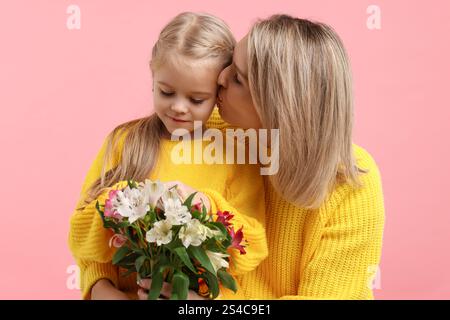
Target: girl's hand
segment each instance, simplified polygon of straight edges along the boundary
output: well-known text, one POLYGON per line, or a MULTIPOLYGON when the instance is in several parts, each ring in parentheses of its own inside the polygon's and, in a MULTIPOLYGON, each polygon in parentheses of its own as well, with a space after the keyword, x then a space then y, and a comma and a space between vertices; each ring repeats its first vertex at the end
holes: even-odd
MULTIPOLYGON (((148 295, 148 291, 151 286, 151 279, 141 279, 141 280, 137 282, 140 287, 138 290, 137 295, 138 293, 139 300, 147 300, 148 295)), ((161 291, 160 298, 158 298, 158 300, 162 300, 167 299, 170 297, 172 289, 172 285, 170 283, 164 282, 161 291)), ((199 295, 194 291, 193 290, 189 290, 187 300, 207 300, 207 298, 205 298, 199 295)))
POLYGON ((202 204, 202 202, 205 206, 207 210, 207 212, 210 212, 211 208, 210 200, 209 199, 206 195, 179 181, 172 181, 165 183, 165 188, 170 188, 176 186, 178 194, 179 194, 183 201, 187 199, 192 193, 197 192, 192 202, 193 205, 198 203, 202 204))
POLYGON ((95 283, 91 290, 91 299, 94 300, 129 300, 129 297, 123 292, 115 287, 109 280, 105 279, 101 279, 95 283))

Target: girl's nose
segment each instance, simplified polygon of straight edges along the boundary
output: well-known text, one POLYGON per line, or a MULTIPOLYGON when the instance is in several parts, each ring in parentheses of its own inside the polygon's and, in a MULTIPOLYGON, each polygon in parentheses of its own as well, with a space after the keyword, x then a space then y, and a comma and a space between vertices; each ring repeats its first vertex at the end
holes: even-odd
POLYGON ((172 110, 173 111, 177 113, 187 113, 188 111, 188 109, 185 104, 181 101, 176 101, 172 104, 171 108, 172 110))

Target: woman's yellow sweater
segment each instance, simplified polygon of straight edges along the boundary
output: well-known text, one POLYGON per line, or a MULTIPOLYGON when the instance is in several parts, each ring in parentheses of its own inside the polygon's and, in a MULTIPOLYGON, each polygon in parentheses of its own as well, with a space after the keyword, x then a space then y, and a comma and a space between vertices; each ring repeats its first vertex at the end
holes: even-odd
MULTIPOLYGON (((360 177, 364 187, 355 189, 345 183, 337 187, 319 209, 309 210, 295 206, 282 198, 266 180, 265 183, 265 215, 264 228, 260 228, 254 221, 250 221, 262 234, 252 233, 255 243, 263 243, 266 236, 268 247, 268 258, 265 253, 255 259, 242 259, 242 263, 248 262, 252 266, 236 277, 240 287, 237 294, 225 289, 222 292, 222 299, 373 299, 371 284, 376 274, 380 260, 385 216, 380 174, 376 164, 370 154, 360 147, 354 144, 354 152, 358 165, 369 171, 360 177), (253 269, 254 262, 259 264, 253 269)), ((100 278, 107 278, 118 284, 117 271, 108 263, 100 263, 78 258, 77 261, 86 276, 82 280, 83 297, 88 298, 88 286, 100 278)), ((210 188, 201 190, 211 197, 214 210, 224 205, 226 201, 218 192, 210 188)), ((227 127, 215 110, 209 121, 209 126, 221 129, 227 127)), ((121 288, 131 292, 137 288, 133 281, 121 282, 121 288)), ((72 219, 71 228, 90 228, 90 223, 75 223, 72 219)), ((92 174, 92 168, 84 184, 98 177, 98 173, 92 174)), ((69 240, 73 253, 77 246, 72 236, 69 240)), ((234 192, 244 193, 249 191, 243 186, 234 192)), ((183 180, 180 176, 176 180, 183 180)))
POLYGON ((360 178, 364 186, 360 189, 356 190, 346 184, 339 186, 331 193, 329 199, 317 210, 308 210, 297 207, 283 199, 268 182, 266 186, 266 232, 270 255, 254 270, 237 278, 241 288, 236 296, 229 290, 223 295, 223 299, 283 299, 287 300, 352 299, 374 299, 372 285, 378 271, 380 261, 385 217, 384 204, 380 174, 376 164, 368 152, 354 144, 354 151, 359 167, 370 170, 360 178))

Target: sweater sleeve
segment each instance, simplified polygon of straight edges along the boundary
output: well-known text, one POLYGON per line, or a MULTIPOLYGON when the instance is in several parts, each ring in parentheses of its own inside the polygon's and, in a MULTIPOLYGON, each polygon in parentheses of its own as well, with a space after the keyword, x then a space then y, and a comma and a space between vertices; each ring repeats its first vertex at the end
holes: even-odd
POLYGON ((380 174, 376 165, 372 158, 367 154, 361 163, 363 168, 368 168, 369 172, 361 176, 362 188, 346 190, 342 198, 333 210, 323 210, 320 214, 319 222, 322 228, 322 232, 314 236, 314 249, 305 262, 298 289, 298 295, 288 296, 283 296, 279 299, 348 299, 368 300, 373 299, 372 284, 376 274, 380 260, 385 217, 384 212, 384 204, 380 174))
MULTIPOLYGON (((100 177, 104 154, 106 149, 106 143, 104 143, 93 162, 85 178, 77 205, 70 219, 70 226, 68 238, 68 245, 75 260, 80 269, 80 285, 83 299, 90 299, 90 292, 93 285, 100 279, 109 279, 117 288, 118 280, 118 268, 112 265, 111 261, 114 250, 109 247, 109 240, 112 235, 110 230, 105 229, 100 216, 95 207, 96 201, 104 204, 110 190, 120 188, 126 185, 126 182, 122 181, 109 188, 105 189, 97 199, 87 204, 83 203, 86 197, 86 193, 91 184, 100 177)), ((117 162, 116 156, 114 161, 117 162)))
POLYGON ((241 255, 239 251, 232 248, 228 250, 230 257, 230 263, 229 272, 236 276, 244 274, 255 269, 268 255, 268 247, 265 229, 265 217, 264 186, 262 177, 254 174, 254 170, 257 166, 241 165, 238 170, 228 182, 228 189, 226 198, 217 191, 210 189, 198 190, 209 197, 211 201, 211 209, 214 214, 218 211, 229 211, 234 215, 232 221, 235 231, 241 227, 246 241, 246 254, 241 255))

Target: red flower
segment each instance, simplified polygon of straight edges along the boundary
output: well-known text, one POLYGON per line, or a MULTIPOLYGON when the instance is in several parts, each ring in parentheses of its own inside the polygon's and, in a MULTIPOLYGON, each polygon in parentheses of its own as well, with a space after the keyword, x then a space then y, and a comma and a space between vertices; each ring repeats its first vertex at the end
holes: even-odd
POLYGON ((241 243, 243 239, 243 231, 242 233, 243 226, 235 233, 233 225, 229 230, 230 236, 231 234, 232 240, 231 247, 239 250, 241 255, 244 254, 246 254, 246 252, 243 245, 241 245, 241 243))
POLYGON ((202 212, 202 205, 199 201, 199 203, 194 204, 192 208, 193 213, 195 211, 202 212))
POLYGON ((229 221, 235 216, 230 213, 231 212, 225 211, 224 212, 218 211, 217 214, 216 222, 221 222, 224 226, 228 228, 231 224, 229 221))

